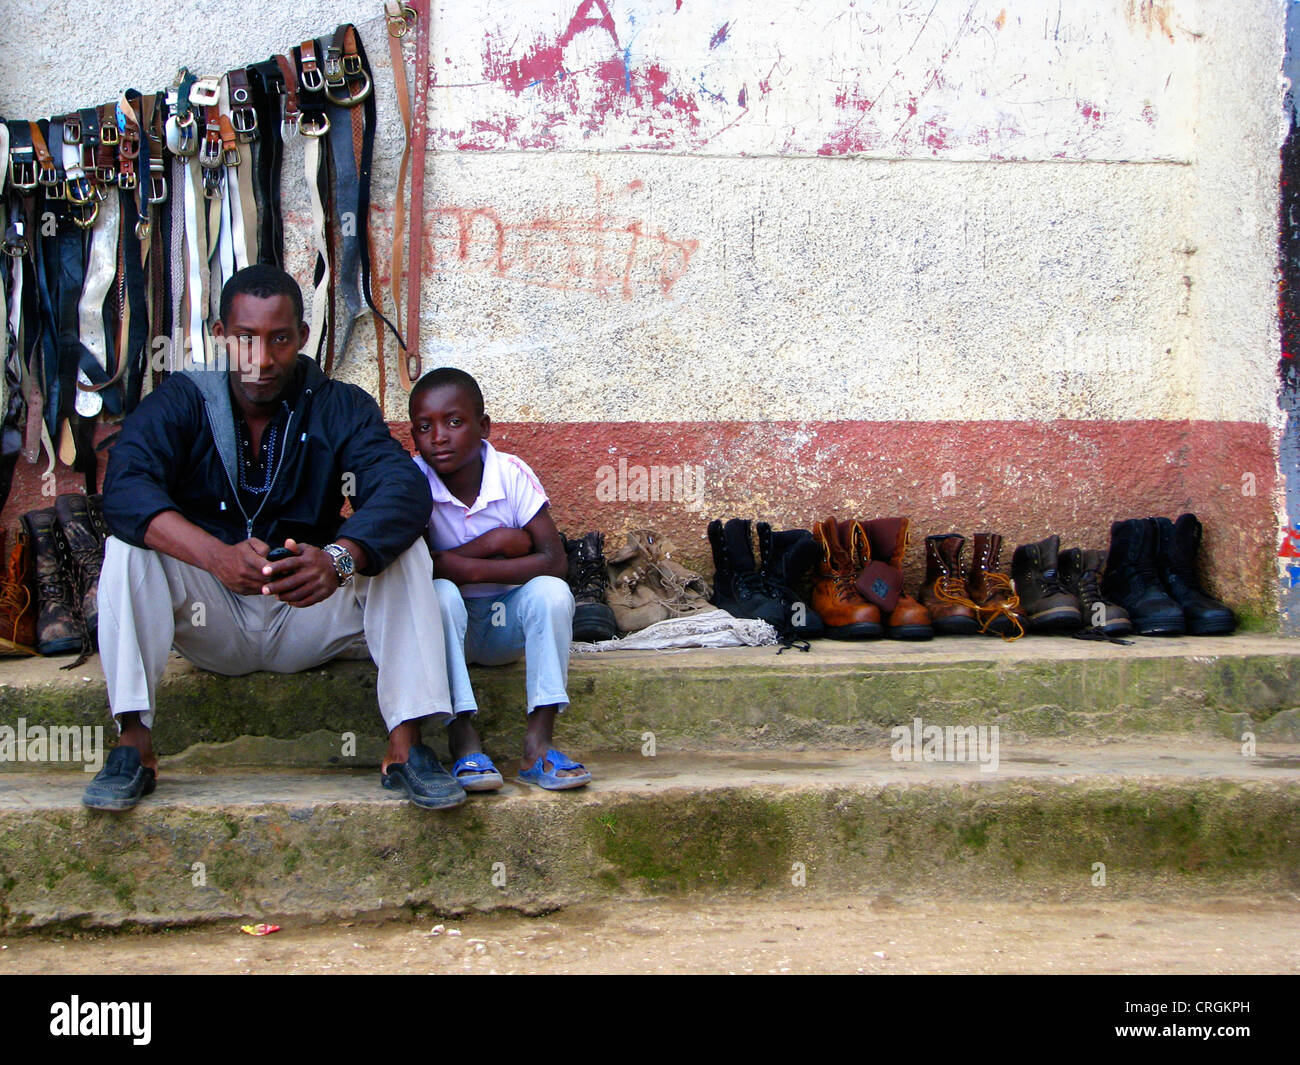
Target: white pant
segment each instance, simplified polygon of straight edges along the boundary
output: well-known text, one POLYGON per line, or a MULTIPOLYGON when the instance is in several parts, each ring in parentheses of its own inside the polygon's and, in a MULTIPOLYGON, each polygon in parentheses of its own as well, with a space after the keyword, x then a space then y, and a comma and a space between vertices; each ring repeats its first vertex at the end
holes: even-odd
POLYGON ((161 553, 131 546, 110 536, 98 587, 100 653, 113 715, 138 711, 145 726, 153 727, 157 685, 172 647, 201 669, 234 677, 258 670, 293 674, 343 655, 353 657, 366 646, 378 667, 377 696, 380 711, 389 731, 402 722, 431 715, 451 715, 452 707, 438 599, 431 582, 431 559, 424 541, 418 540, 376 577, 359 576, 322 602, 306 608, 293 607, 269 596, 236 596, 208 572, 161 553))

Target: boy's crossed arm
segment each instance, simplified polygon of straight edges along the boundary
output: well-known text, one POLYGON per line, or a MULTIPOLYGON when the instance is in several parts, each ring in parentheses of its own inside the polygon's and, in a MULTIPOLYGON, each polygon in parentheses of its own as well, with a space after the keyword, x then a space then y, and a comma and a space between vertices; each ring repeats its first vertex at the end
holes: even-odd
POLYGON ((433 552, 434 576, 449 580, 458 585, 488 583, 514 585, 523 584, 537 576, 547 575, 565 579, 568 571, 567 557, 547 504, 522 529, 498 528, 483 534, 457 548, 433 552))

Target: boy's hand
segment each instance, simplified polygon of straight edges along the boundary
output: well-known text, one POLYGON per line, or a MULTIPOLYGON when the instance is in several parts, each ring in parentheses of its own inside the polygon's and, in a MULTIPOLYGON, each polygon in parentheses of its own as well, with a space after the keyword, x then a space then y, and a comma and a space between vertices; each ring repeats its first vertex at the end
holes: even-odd
POLYGON ((534 551, 532 538, 525 530, 505 527, 499 527, 482 534, 455 549, 456 553, 469 558, 490 558, 495 557, 512 558, 523 557, 534 551))
POLYGON ((434 577, 448 580, 458 585, 476 583, 476 576, 472 571, 475 565, 475 560, 460 555, 452 551, 432 552, 434 577))
POLYGON ((294 552, 294 556, 271 563, 264 562, 261 571, 263 582, 258 590, 264 595, 272 595, 294 607, 306 607, 324 601, 340 588, 338 576, 332 557, 324 551, 309 544, 299 544, 291 539, 285 541, 285 547, 294 552))

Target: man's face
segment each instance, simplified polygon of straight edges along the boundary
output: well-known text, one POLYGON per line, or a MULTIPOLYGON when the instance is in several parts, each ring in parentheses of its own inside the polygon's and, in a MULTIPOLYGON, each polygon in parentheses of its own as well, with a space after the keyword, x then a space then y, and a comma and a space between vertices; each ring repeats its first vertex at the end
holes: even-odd
POLYGON ((265 412, 274 407, 292 379, 296 366, 298 354, 307 341, 309 327, 297 317, 290 299, 283 295, 261 298, 244 293, 233 298, 227 321, 218 321, 213 328, 214 335, 229 342, 228 352, 231 387, 239 406, 247 413, 265 412))
POLYGON ((417 396, 412 406, 412 438, 421 457, 441 477, 446 478, 479 458, 480 442, 490 434, 490 418, 478 412, 474 400, 460 387, 450 385, 429 390, 417 396))

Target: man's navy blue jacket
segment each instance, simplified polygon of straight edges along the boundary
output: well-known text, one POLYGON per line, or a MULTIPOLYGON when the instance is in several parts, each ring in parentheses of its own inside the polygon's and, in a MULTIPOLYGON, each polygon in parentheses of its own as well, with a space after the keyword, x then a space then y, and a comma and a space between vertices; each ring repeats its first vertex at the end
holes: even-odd
POLYGON ((109 457, 104 488, 103 511, 113 535, 140 548, 153 517, 172 509, 229 545, 254 536, 276 547, 289 538, 320 547, 342 537, 358 543, 368 555, 367 575, 379 572, 418 538, 428 524, 432 501, 427 481, 388 430, 372 397, 356 386, 328 379, 312 360, 300 355, 295 380, 299 397, 292 410, 272 487, 258 513, 245 515, 236 486, 238 457, 232 403, 226 369, 197 370, 173 374, 143 400, 127 419, 109 457), (341 518, 345 486, 355 482, 352 516, 341 518))

